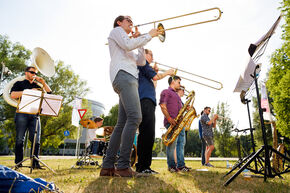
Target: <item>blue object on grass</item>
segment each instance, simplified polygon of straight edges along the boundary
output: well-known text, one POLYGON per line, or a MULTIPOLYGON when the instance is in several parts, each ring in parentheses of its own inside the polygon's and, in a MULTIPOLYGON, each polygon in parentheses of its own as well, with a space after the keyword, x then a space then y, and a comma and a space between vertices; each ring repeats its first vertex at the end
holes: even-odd
POLYGON ((48 190, 53 191, 55 190, 55 186, 54 184, 50 182, 46 182, 46 181, 40 178, 33 179, 21 173, 2 165, 0 165, 0 192, 9 192, 9 191, 17 193, 37 192, 41 192, 44 190, 48 190))

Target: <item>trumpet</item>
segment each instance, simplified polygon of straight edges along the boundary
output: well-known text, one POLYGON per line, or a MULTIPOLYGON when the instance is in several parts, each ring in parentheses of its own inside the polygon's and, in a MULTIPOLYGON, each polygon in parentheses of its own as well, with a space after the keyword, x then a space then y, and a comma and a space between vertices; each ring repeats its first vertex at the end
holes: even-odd
MULTIPOLYGON (((159 63, 155 61, 154 62, 154 63, 168 68, 172 68, 175 69, 175 75, 176 75, 178 71, 194 76, 200 78, 201 80, 205 80, 210 82, 211 83, 215 84, 215 86, 214 86, 204 83, 194 80, 184 77, 177 75, 180 77, 185 80, 186 80, 202 85, 213 89, 220 90, 223 88, 223 84, 221 82, 211 79, 205 77, 189 72, 176 68, 171 67, 171 66, 159 63)), ((160 71, 166 71, 165 69, 159 68, 160 71)))
MULTIPOLYGON (((218 118, 217 117, 217 121, 226 120, 232 120, 228 117, 221 116, 217 114, 218 118)), ((212 114, 211 119, 213 116, 212 114)))

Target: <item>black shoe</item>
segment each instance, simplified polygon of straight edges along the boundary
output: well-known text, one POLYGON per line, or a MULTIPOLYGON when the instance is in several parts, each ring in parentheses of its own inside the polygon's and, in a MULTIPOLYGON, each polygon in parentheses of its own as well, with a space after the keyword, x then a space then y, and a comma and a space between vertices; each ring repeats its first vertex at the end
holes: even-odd
POLYGON ((178 170, 180 170, 182 172, 189 172, 190 170, 188 167, 184 166, 183 167, 179 167, 178 170))
POLYGON ((174 173, 177 172, 175 173, 179 172, 179 169, 177 167, 170 167, 172 168, 168 168, 168 171, 172 173, 174 173))
POLYGON ((151 175, 152 174, 153 174, 150 169, 145 169, 143 170, 138 172, 138 173, 151 175))
POLYGON ((45 169, 41 166, 40 166, 39 162, 34 162, 32 168, 35 169, 45 169))

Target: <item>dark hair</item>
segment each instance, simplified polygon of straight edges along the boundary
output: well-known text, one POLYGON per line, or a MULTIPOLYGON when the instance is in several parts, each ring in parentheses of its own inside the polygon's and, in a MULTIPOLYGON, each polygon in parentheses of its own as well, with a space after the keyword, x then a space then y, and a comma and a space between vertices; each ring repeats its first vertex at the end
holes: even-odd
POLYGON ((147 49, 145 49, 145 54, 147 54, 152 50, 147 49))
POLYGON ((122 22, 125 18, 125 16, 121 15, 119 16, 115 19, 113 27, 114 27, 114 28, 119 26, 117 22, 119 21, 122 22))
POLYGON ((96 117, 94 120, 94 122, 99 122, 103 120, 104 119, 100 117, 96 117))
POLYGON ((202 112, 199 114, 203 115, 204 111, 200 111, 202 112))
POLYGON ((209 108, 212 108, 207 106, 203 109, 205 110, 209 108))
POLYGON ((27 68, 26 66, 25 72, 27 72, 32 68, 36 70, 36 68, 32 66, 28 66, 27 68))
POLYGON ((178 76, 172 76, 171 77, 170 76, 168 80, 169 86, 173 80, 180 80, 182 79, 178 76))

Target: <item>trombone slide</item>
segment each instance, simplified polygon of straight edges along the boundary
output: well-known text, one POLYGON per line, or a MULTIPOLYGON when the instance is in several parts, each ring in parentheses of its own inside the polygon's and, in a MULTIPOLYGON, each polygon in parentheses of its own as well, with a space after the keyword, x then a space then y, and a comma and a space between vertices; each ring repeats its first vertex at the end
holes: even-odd
MULTIPOLYGON (((186 80, 202 85, 213 89, 220 90, 223 88, 223 84, 221 82, 205 77, 189 72, 176 68, 171 67, 171 66, 159 63, 154 61, 154 63, 155 63, 162 66, 169 68, 172 68, 176 70, 176 73, 175 74, 179 71, 190 75, 193 76, 200 78, 201 80, 205 80, 214 84, 216 84, 216 86, 214 86, 201 82, 191 79, 178 75, 176 75, 180 77, 185 80, 186 80)), ((160 71, 166 71, 165 69, 159 68, 160 71)))

